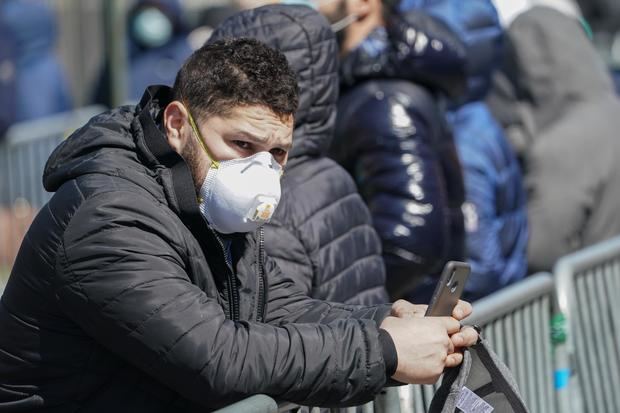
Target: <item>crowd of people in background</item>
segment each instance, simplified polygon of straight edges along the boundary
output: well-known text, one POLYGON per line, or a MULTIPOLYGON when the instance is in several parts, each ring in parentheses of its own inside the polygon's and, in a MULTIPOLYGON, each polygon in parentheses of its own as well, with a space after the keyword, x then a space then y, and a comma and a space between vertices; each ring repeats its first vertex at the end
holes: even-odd
MULTIPOLYGON (((614 115, 618 110, 613 71, 598 54, 591 38, 609 38, 620 27, 614 2, 530 1, 385 0, 380 10, 371 10, 365 2, 289 1, 281 3, 304 4, 322 12, 337 33, 337 50, 308 51, 314 70, 302 66, 296 71, 302 92, 295 133, 295 145, 284 183, 297 202, 282 205, 266 231, 267 245, 277 245, 278 265, 298 275, 313 296, 338 301, 365 302, 389 297, 427 301, 443 265, 449 260, 467 260, 473 268, 464 296, 475 301, 538 270, 549 270, 560 256, 620 233, 620 221, 615 215, 618 188, 613 184, 619 171, 614 161, 618 148, 614 115)), ((127 11, 127 102, 136 102, 149 84, 172 84, 178 69, 188 56, 211 36, 253 36, 287 52, 277 34, 259 31, 262 23, 230 20, 216 30, 217 25, 237 11, 278 1, 246 1, 208 7, 190 17, 179 0, 138 0, 127 11)), ((0 116, 0 131, 5 132, 9 125, 72 109, 71 87, 55 49, 58 30, 52 7, 40 2, 9 0, 0 6, 0 101, 5 109, 0 116)), ((110 106, 108 73, 104 69, 92 91, 93 101, 110 106)), ((289 59, 294 68, 298 46, 311 50, 311 45, 292 44, 289 59)))
MULTIPOLYGON (((93 118, 60 145, 49 158, 43 178, 45 189, 56 194, 32 224, 18 255, 0 310, 0 327, 8 332, 0 341, 0 370, 11 382, 0 394, 0 402, 29 409, 59 406, 115 408, 121 402, 145 411, 172 406, 221 406, 254 392, 322 405, 354 404, 368 399, 392 378, 408 384, 434 382, 446 368, 461 363, 461 350, 476 343, 479 333, 458 324, 472 309, 462 302, 450 318, 422 318, 415 304, 428 303, 444 265, 453 259, 472 265, 463 298, 476 301, 537 271, 549 271, 559 257, 620 234, 620 179, 619 102, 613 70, 596 48, 597 30, 620 31, 620 21, 602 17, 605 4, 616 17, 620 11, 604 0, 588 7, 566 0, 251 0, 210 7, 190 17, 180 0, 137 0, 126 9, 127 103, 93 118), (50 359, 56 367, 48 382, 38 380, 50 359), (439 362, 418 359, 429 350, 439 362), (254 180, 239 177, 247 170, 254 172, 254 180)), ((0 137, 15 124, 73 109, 71 86, 55 48, 58 29, 51 5, 27 0, 7 0, 0 3, 0 105, 0 137)), ((104 65, 92 90, 92 101, 112 107, 110 66, 104 65)), ((1 205, 0 223, 13 220, 14 205, 1 205)))

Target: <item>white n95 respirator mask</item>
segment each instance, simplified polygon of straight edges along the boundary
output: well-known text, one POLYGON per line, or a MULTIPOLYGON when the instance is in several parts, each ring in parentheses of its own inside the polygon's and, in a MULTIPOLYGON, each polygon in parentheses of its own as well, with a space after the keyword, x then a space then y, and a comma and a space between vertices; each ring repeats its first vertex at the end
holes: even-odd
POLYGON ((189 121, 198 141, 207 155, 211 160, 211 165, 199 192, 199 207, 203 216, 216 231, 223 234, 251 232, 269 221, 273 215, 281 196, 280 178, 282 174, 282 168, 269 152, 260 152, 249 157, 223 161, 216 161, 208 149, 190 113, 189 121))

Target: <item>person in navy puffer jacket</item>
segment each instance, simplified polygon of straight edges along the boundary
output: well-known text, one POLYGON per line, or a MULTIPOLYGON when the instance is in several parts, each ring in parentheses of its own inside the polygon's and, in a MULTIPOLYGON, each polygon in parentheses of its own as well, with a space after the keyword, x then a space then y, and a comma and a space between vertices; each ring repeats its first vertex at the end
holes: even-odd
POLYGON ((387 273, 387 288, 393 299, 405 296, 422 303, 429 298, 440 271, 447 260, 464 258, 464 226, 461 208, 464 201, 463 179, 456 149, 442 109, 446 95, 457 96, 465 90, 465 46, 446 24, 424 12, 390 13, 391 7, 378 0, 359 2, 344 1, 319 3, 319 9, 337 29, 341 47, 341 87, 344 94, 339 102, 337 125, 331 155, 352 174, 363 197, 370 209, 375 227, 381 238, 387 273), (407 294, 414 289, 415 295, 407 294))
POLYGON ((508 142, 501 127, 482 100, 490 88, 492 74, 500 63, 503 50, 503 33, 495 8, 490 0, 403 0, 400 5, 401 9, 416 8, 424 10, 446 22, 457 32, 467 47, 467 66, 468 84, 466 96, 448 113, 448 121, 453 130, 454 137, 463 170, 467 200, 463 208, 467 235, 467 258, 473 269, 465 289, 465 296, 470 300, 475 300, 523 278, 527 271, 527 242, 528 236, 526 199, 521 171, 514 151, 508 142))

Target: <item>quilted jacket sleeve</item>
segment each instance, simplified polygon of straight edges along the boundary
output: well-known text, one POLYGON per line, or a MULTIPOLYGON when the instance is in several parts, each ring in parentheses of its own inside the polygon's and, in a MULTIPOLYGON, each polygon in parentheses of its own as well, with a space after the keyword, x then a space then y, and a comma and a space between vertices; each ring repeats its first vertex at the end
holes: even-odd
POLYGON ((328 323, 334 320, 350 318, 364 320, 373 320, 377 326, 390 314, 391 304, 384 304, 373 306, 352 305, 325 301, 311 298, 302 292, 293 280, 284 275, 280 270, 275 260, 268 258, 266 264, 269 282, 267 322, 281 324, 302 322, 307 323, 328 323))
POLYGON ((87 199, 73 217, 63 236, 56 268, 56 295, 63 310, 88 334, 98 342, 188 399, 212 409, 258 392, 293 401, 322 405, 365 402, 386 383, 384 361, 375 321, 359 319, 338 319, 322 324, 289 323, 276 325, 226 320, 222 308, 189 280, 185 267, 184 246, 174 234, 174 222, 169 217, 170 212, 135 194, 118 191, 87 199))

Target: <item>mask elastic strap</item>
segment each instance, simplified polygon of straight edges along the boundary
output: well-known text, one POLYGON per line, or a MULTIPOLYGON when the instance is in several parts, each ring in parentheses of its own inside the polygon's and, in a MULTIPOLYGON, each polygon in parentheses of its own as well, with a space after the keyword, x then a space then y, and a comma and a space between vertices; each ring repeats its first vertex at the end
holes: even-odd
POLYGON ((211 161, 211 167, 214 169, 218 169, 220 165, 220 162, 215 160, 208 148, 192 116, 188 106, 185 103, 184 105, 186 108, 188 114, 189 122, 196 137, 199 143, 211 161))
POLYGON ((331 30, 335 33, 337 33, 349 26, 353 23, 358 20, 358 15, 356 14, 351 14, 339 20, 331 25, 331 30))

